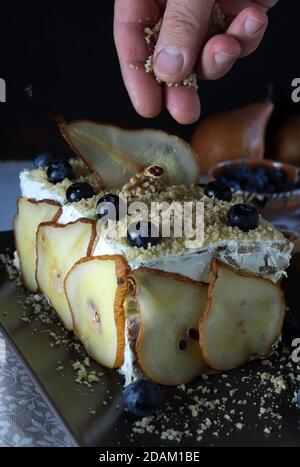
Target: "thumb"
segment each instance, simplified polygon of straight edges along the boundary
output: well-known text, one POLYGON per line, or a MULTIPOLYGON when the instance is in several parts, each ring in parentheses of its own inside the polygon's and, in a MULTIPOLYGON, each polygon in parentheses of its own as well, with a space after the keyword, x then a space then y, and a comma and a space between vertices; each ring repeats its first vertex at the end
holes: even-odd
POLYGON ((155 74, 163 81, 176 83, 186 78, 192 71, 202 48, 207 35, 208 26, 215 0, 168 0, 158 41, 155 49, 153 62, 155 74))

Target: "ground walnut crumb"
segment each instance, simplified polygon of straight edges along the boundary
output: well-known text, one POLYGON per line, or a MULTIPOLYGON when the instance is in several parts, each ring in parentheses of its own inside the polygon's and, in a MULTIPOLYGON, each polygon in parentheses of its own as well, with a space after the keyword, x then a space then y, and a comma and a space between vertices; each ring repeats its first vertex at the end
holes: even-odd
MULTIPOLYGON (((160 18, 154 26, 153 28, 147 27, 145 29, 145 38, 146 42, 149 46, 152 52, 149 56, 145 64, 145 69, 146 73, 150 73, 154 74, 153 65, 153 51, 157 42, 161 28, 162 24, 163 18, 160 18)), ((223 13, 218 2, 216 2, 213 8, 207 36, 208 39, 220 33, 222 33, 226 30, 226 26, 223 13)), ((192 71, 183 81, 176 83, 165 83, 169 87, 176 87, 183 86, 191 88, 198 89, 197 78, 196 73, 192 71)), ((156 76, 157 83, 161 83, 161 80, 156 76)))
POLYGON ((196 380, 192 385, 182 385, 177 387, 177 392, 163 410, 149 417, 142 418, 133 424, 132 431, 129 436, 132 442, 137 442, 138 437, 147 433, 146 427, 151 426, 152 433, 165 441, 183 442, 187 438, 192 438, 199 443, 206 445, 218 445, 218 440, 227 437, 236 436, 236 432, 255 432, 278 439, 282 438, 282 431, 283 421, 287 421, 289 414, 286 410, 282 410, 282 392, 289 387, 292 391, 286 392, 286 403, 291 407, 298 406, 297 393, 293 388, 298 388, 297 376, 300 370, 300 365, 291 362, 289 353, 284 348, 277 350, 267 359, 268 365, 268 372, 264 372, 266 361, 256 361, 246 369, 242 368, 236 375, 228 374, 217 374, 209 375, 204 379, 196 380), (250 417, 253 422, 251 426, 246 422, 250 417), (235 399, 233 395, 233 391, 240 396, 235 399), (213 436, 216 442, 211 442, 213 436), (220 390, 224 396, 220 397, 220 390))
POLYGON ((21 176, 27 181, 36 182, 41 183, 46 190, 50 191, 62 202, 67 203, 66 194, 67 189, 75 182, 86 182, 90 184, 93 188, 96 193, 101 188, 99 182, 95 176, 82 161, 78 158, 73 158, 69 160, 73 170, 73 176, 72 180, 65 178, 62 182, 54 184, 48 181, 47 174, 47 167, 30 170, 26 169, 21 172, 21 176))
POLYGON ((76 372, 76 376, 75 381, 80 384, 83 384, 89 387, 92 387, 92 383, 97 383, 99 382, 99 378, 96 373, 96 371, 89 371, 88 369, 89 365, 86 365, 86 359, 82 362, 78 361, 74 362, 72 366, 73 368, 76 372))

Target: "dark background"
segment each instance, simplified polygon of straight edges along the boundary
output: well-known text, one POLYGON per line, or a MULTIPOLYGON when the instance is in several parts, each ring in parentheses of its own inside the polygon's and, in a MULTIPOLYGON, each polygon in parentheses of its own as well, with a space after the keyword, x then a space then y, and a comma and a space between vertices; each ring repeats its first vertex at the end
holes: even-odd
MULTIPOLYGON (((55 151, 63 154, 68 153, 68 149, 60 137, 53 122, 40 109, 24 96, 24 89, 30 82, 41 92, 50 105, 67 119, 82 118, 110 121, 129 127, 159 127, 179 134, 189 139, 192 133, 194 126, 183 127, 177 124, 164 112, 156 119, 146 120, 138 116, 133 109, 122 82, 112 36, 114 0, 99 0, 95 2, 44 0, 38 3, 28 1, 16 6, 16 2, 6 2, 1 4, 0 50, 0 77, 5 79, 7 84, 7 103, 0 103, 0 155, 2 159, 31 157, 35 153, 45 150, 55 151)), ((239 62, 228 76, 216 82, 200 82, 200 88, 203 110, 203 116, 265 98, 269 83, 274 83, 274 97, 276 109, 272 125, 276 125, 289 114, 300 111, 300 106, 291 102, 291 80, 300 75, 299 39, 300 5, 298 1, 280 0, 278 5, 270 12, 270 25, 263 43, 255 54, 239 62)))

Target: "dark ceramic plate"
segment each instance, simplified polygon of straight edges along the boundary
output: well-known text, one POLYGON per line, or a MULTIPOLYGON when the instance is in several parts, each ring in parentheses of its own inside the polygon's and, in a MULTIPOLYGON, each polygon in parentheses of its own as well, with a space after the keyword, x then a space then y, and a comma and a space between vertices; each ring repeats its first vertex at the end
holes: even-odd
MULTIPOLYGON (((208 382, 200 379, 187 387, 192 389, 209 385, 211 393, 202 396, 200 388, 199 396, 208 400, 225 397, 228 401, 225 410, 211 411, 207 408, 195 418, 187 407, 191 402, 191 396, 181 390, 168 388, 163 391, 169 402, 168 420, 162 422, 161 416, 155 423, 159 433, 163 432, 163 423, 167 431, 172 425, 176 430, 189 431, 193 436, 183 436, 180 443, 173 440, 162 440, 158 434, 152 433, 141 434, 135 433, 130 443, 129 439, 135 418, 123 410, 122 395, 122 379, 117 372, 104 369, 92 363, 92 368, 105 373, 98 384, 92 389, 76 384, 71 362, 78 360, 78 355, 75 351, 62 347, 49 348, 50 339, 47 332, 51 327, 55 333, 58 325, 47 326, 37 321, 26 323, 19 321, 22 314, 22 302, 25 298, 23 291, 17 288, 14 282, 8 280, 2 267, 0 273, 0 324, 11 345, 19 356, 41 393, 73 439, 75 445, 104 447, 117 446, 142 446, 146 447, 165 446, 270 446, 300 446, 300 433, 299 429, 300 411, 295 405, 289 405, 296 387, 287 381, 287 389, 276 397, 276 411, 284 418, 275 423, 270 415, 268 419, 257 416, 261 399, 268 391, 267 386, 260 384, 260 372, 269 370, 259 361, 255 361, 236 371, 232 372, 225 378, 219 375, 211 375, 208 382), (207 417, 214 426, 204 434, 200 443, 194 435, 207 417), (235 401, 246 399, 248 404, 244 406, 237 405, 235 401), (264 428, 272 426, 272 435, 265 435, 264 428), (65 370, 57 372, 58 361, 62 362, 65 370), (231 410, 235 410, 235 414, 230 414, 231 422, 224 418, 231 410), (240 430, 236 428, 236 422, 242 422, 244 429, 240 430), (234 396, 229 395, 232 389, 237 390, 234 396), (103 405, 103 400, 107 401, 107 405, 103 405)), ((0 236, 2 253, 7 248, 13 249, 13 237, 11 233, 2 233, 0 236)), ((278 356, 274 356, 271 374, 279 369, 278 356)))

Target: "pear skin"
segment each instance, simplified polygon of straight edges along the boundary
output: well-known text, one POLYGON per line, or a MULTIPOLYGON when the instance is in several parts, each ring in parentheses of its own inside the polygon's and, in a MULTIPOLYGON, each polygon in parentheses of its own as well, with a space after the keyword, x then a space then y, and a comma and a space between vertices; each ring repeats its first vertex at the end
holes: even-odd
POLYGON ((293 164, 300 167, 300 115, 294 115, 283 122, 275 132, 275 133, 271 139, 271 150, 269 156, 273 159, 277 160, 281 162, 293 164))
POLYGON ((267 125, 274 108, 272 101, 265 101, 256 103, 238 109, 217 114, 202 121, 198 126, 192 138, 192 146, 198 156, 202 173, 206 173, 214 166, 222 161, 243 158, 253 160, 260 160, 264 156, 265 148, 265 133, 267 125))

